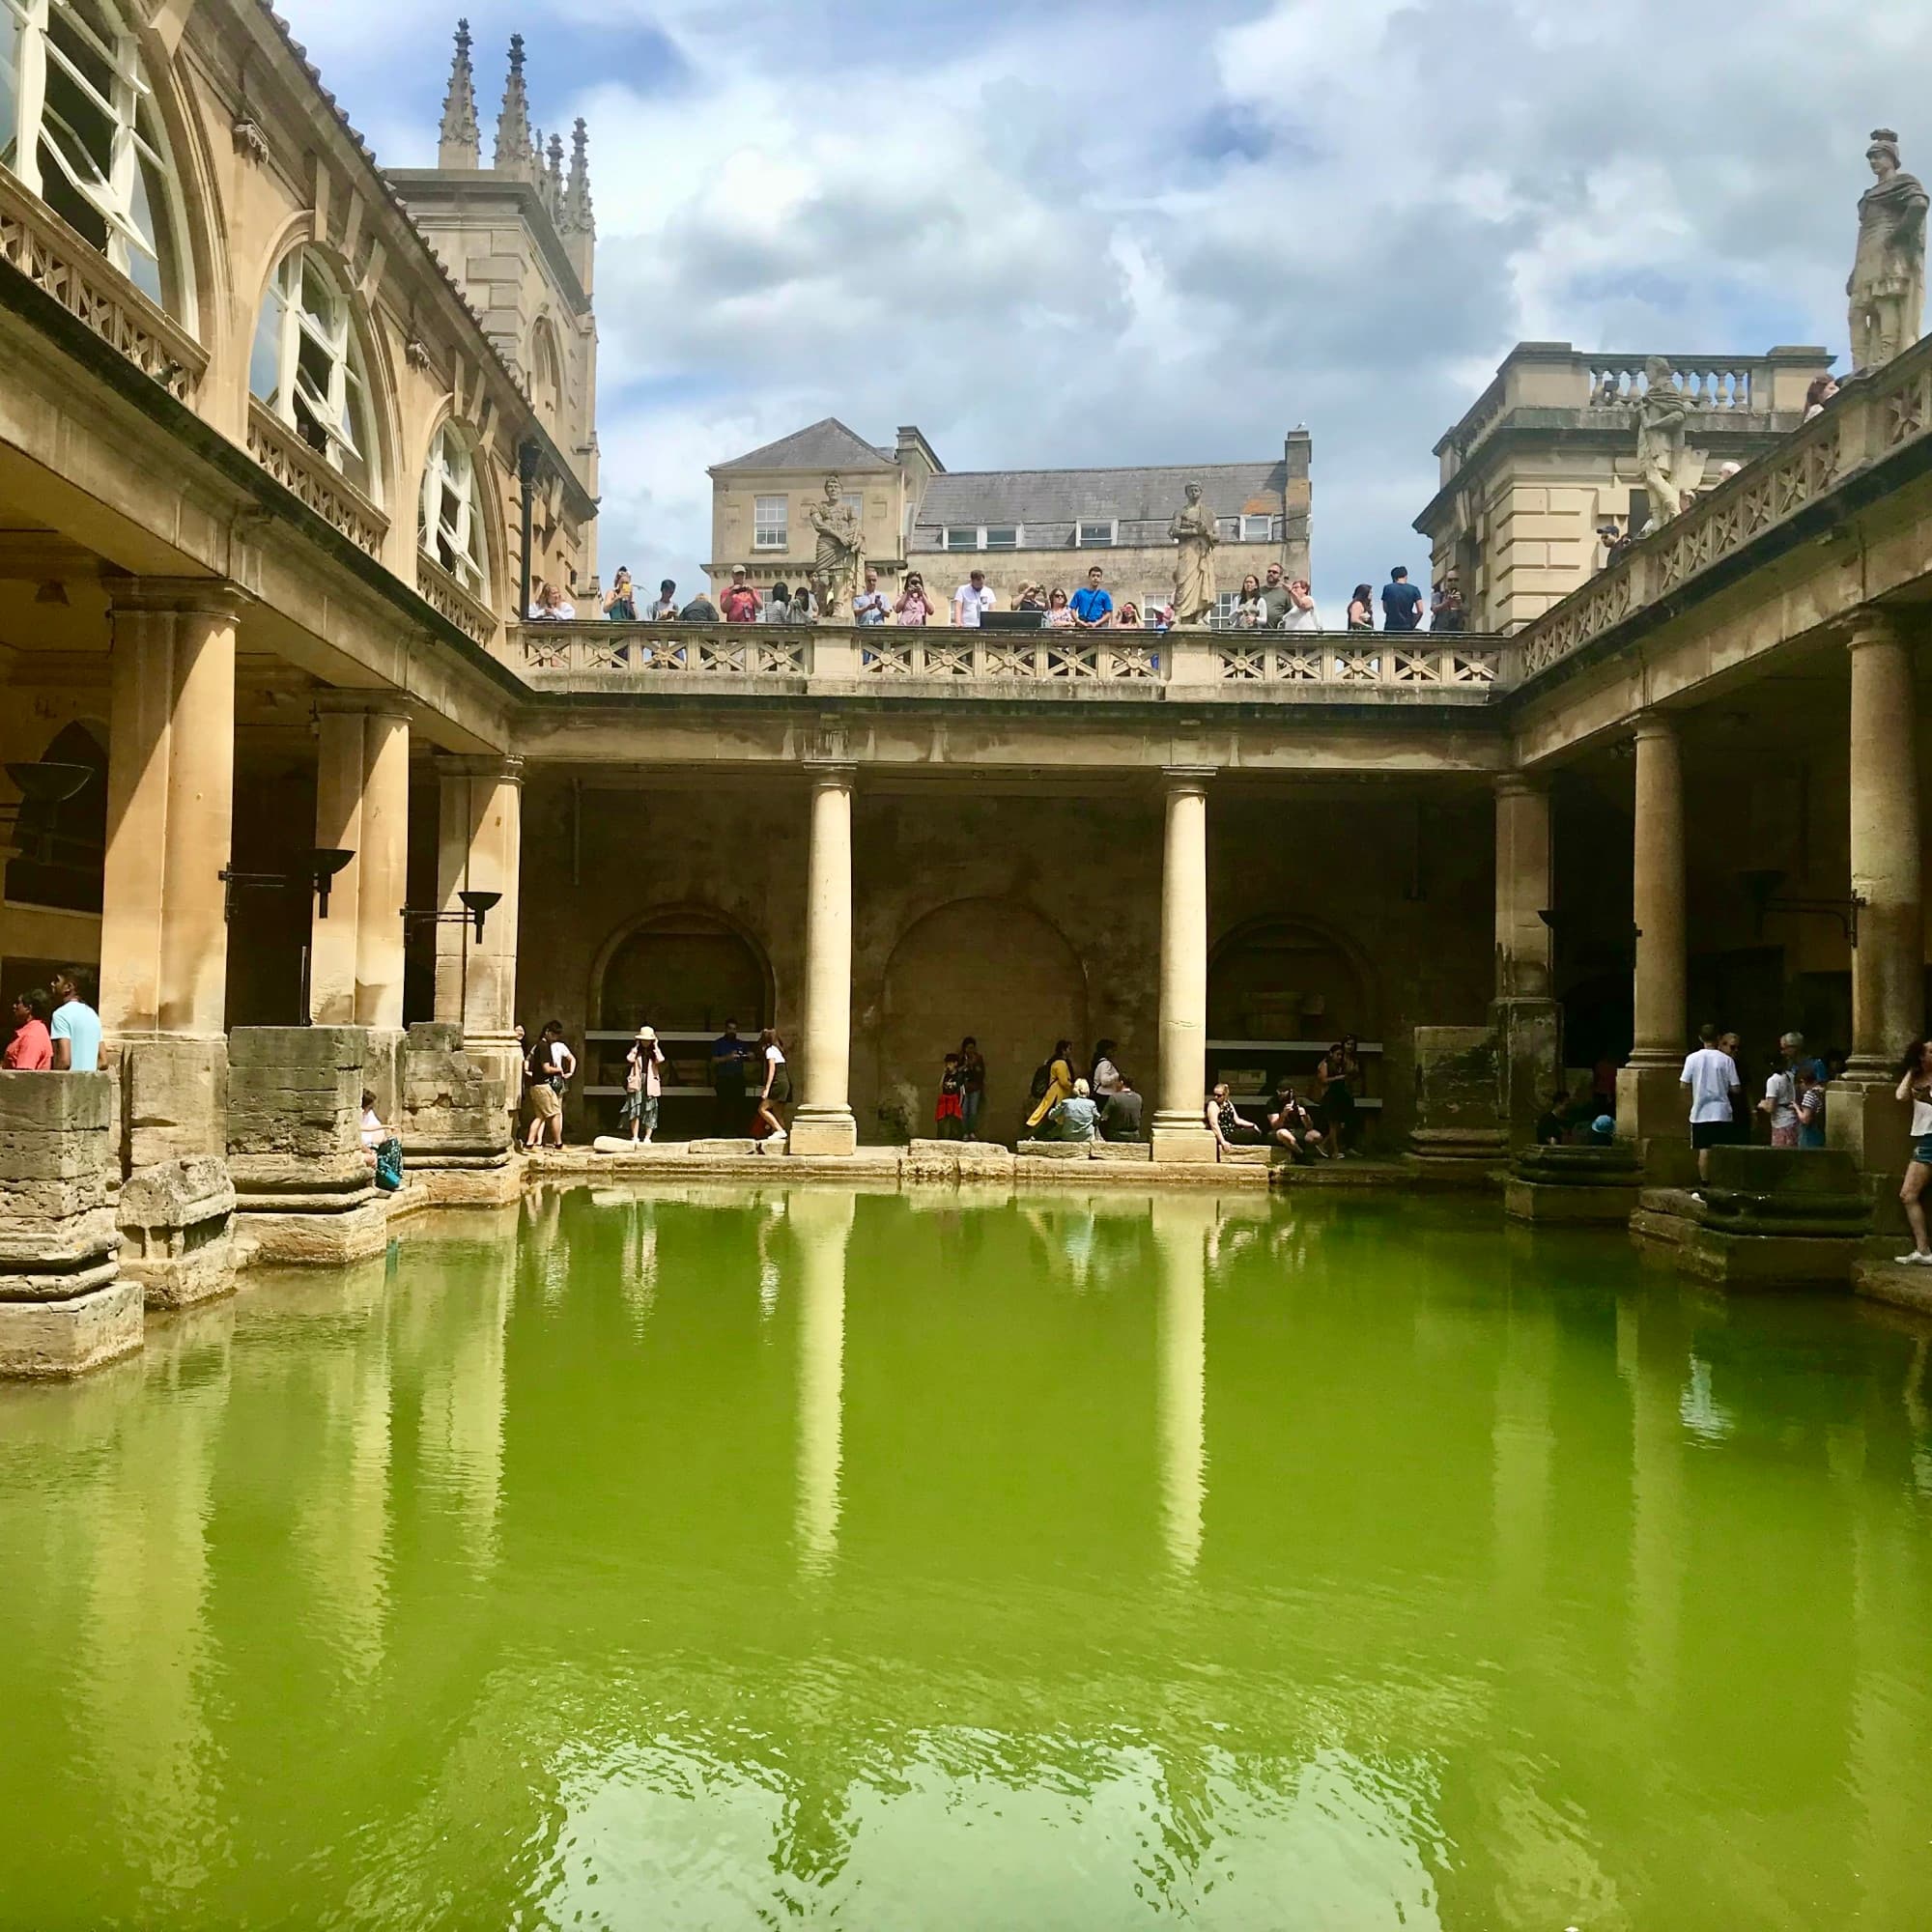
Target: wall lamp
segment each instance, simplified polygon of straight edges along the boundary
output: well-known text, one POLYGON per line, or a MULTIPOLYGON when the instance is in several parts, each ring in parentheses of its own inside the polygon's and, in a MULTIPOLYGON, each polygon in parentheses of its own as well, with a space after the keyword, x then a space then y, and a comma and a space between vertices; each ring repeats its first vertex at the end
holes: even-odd
POLYGON ((1816 914, 1836 919, 1851 949, 1856 950, 1859 943, 1859 911, 1870 902, 1856 893, 1842 899, 1781 898, 1776 895, 1787 876, 1784 871, 1773 868, 1742 869, 1737 875, 1753 907, 1757 931, 1761 935, 1765 918, 1771 912, 1816 914))
POLYGON ((484 935, 486 915, 500 902, 502 895, 497 892, 464 890, 457 895, 463 909, 459 911, 431 908, 400 908, 400 915, 405 921, 425 923, 463 923, 472 927, 476 943, 481 944, 484 935))
POLYGON ((305 888, 315 895, 318 917, 327 918, 332 880, 356 857, 355 851, 338 848, 314 848, 307 856, 306 863, 291 870, 278 872, 251 872, 223 867, 217 875, 225 885, 224 918, 232 919, 237 890, 282 890, 305 888))

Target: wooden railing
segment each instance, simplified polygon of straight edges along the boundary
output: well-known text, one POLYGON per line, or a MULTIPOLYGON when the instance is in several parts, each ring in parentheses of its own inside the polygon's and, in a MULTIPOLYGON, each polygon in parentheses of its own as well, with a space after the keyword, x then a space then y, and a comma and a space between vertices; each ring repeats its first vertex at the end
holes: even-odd
POLYGON ((817 625, 623 624, 526 622, 515 634, 511 655, 534 684, 603 690, 731 681, 802 689, 838 687, 924 696, 1101 688, 1124 696, 1273 699, 1345 691, 1365 698, 1402 694, 1477 702, 1509 683, 1515 649, 1508 639, 1484 635, 1179 631, 1093 633, 817 625))
POLYGON ((1932 336, 1883 367, 1845 384, 1832 406, 1642 539, 1587 583, 1571 593, 1516 636, 1520 681, 1532 680, 1659 600, 1680 597, 1698 578, 1815 503, 1852 476, 1932 432, 1932 336))

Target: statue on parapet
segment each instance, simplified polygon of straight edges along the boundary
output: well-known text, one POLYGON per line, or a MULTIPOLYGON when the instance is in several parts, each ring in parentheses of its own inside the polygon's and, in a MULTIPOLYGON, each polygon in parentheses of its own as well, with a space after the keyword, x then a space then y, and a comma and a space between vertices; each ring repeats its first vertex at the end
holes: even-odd
POLYGON ((1876 179, 1860 200, 1857 253, 1847 287, 1852 365, 1855 372, 1879 367, 1914 344, 1920 334, 1923 308, 1928 194, 1918 179, 1901 170, 1896 133, 1889 128, 1875 129, 1865 156, 1876 179))
POLYGON ((1219 539, 1213 513, 1203 503, 1203 487, 1198 481, 1188 481, 1184 487, 1185 501, 1171 523, 1169 536, 1179 545, 1175 569, 1173 621, 1178 624, 1198 624, 1209 613, 1214 602, 1212 559, 1211 554, 1219 539))
POLYGON ((821 616, 827 619, 847 617, 864 570, 863 534, 859 514, 842 500, 840 477, 829 474, 823 484, 823 500, 808 509, 805 519, 816 532, 814 577, 821 588, 821 616))
POLYGON ((1648 527, 1654 528, 1675 517, 1700 487, 1708 459, 1705 452, 1687 447, 1688 422, 1695 403, 1679 388, 1669 362, 1661 356, 1650 356, 1645 361, 1646 385, 1635 405, 1638 412, 1637 469, 1649 502, 1648 527))

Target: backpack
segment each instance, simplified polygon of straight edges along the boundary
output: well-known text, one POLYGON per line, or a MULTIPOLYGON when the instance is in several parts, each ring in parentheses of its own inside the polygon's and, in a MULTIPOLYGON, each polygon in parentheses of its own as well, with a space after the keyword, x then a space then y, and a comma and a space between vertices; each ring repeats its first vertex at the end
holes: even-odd
POLYGON ((1041 1064, 1036 1070, 1032 1079, 1029 1097, 1036 1102, 1043 1099, 1054 1082, 1051 1062, 1041 1064))
POLYGON ((376 1151, 375 1184, 382 1191, 396 1191, 403 1185, 403 1147, 399 1138, 391 1136, 381 1143, 376 1151))

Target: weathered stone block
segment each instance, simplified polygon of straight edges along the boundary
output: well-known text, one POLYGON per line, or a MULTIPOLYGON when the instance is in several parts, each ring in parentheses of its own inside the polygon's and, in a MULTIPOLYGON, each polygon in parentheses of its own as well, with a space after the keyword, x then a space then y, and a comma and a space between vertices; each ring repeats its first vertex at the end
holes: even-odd
POLYGON ((222 1037, 208 1038, 156 1036, 123 1039, 116 1051, 121 1083, 121 1112, 124 1165, 131 1173, 171 1161, 185 1161, 221 1153, 226 1147, 228 1111, 228 1041, 222 1037))
POLYGON ((120 1238, 111 1199, 119 1169, 112 1131, 114 1077, 106 1072, 69 1073, 0 1071, 0 1376, 71 1376, 141 1346, 140 1290, 118 1282, 120 1238))
POLYGON ((133 1281, 116 1281, 68 1299, 28 1303, 0 1302, 0 1378, 42 1379, 75 1377, 138 1350, 144 1343, 143 1293, 133 1281))
POLYGON ((1636 1148, 1622 1142, 1605 1147, 1530 1146, 1518 1151, 1504 1191, 1505 1213, 1512 1219, 1558 1225, 1607 1225, 1627 1222, 1637 1205, 1642 1170, 1636 1148))
POLYGON ((901 1152, 898 1175, 905 1185, 976 1185, 1010 1180, 1015 1156, 1004 1147, 992 1144, 915 1139, 901 1152))
POLYGON ((395 1117, 411 1168, 500 1168, 510 1160, 510 1127, 504 1080, 465 1050, 461 1028, 450 1022, 426 1022, 411 1026, 400 1044, 398 1067, 399 1105, 395 1117))
POLYGON ((1410 1138, 1411 1156, 1420 1164, 1481 1181, 1499 1161, 1507 1144, 1500 1113, 1495 1037, 1488 1028, 1424 1027, 1413 1030, 1414 1126, 1410 1138))
POLYGON ((211 1155, 156 1163, 130 1176, 120 1188, 118 1221, 123 1237, 122 1271, 140 1284, 149 1307, 187 1306, 232 1291, 234 1264, 229 1227, 235 1207, 235 1193, 224 1159, 211 1155))
POLYGON ((1730 1146, 1708 1151, 1702 1199, 1678 1250, 1679 1267, 1706 1281, 1730 1288, 1847 1287, 1871 1220, 1855 1158, 1845 1151, 1796 1151, 1730 1146))
POLYGON ((1016 1153, 1019 1158, 1063 1161, 1083 1161, 1090 1158, 1090 1143, 1031 1140, 1022 1140, 1017 1145, 1016 1153))

